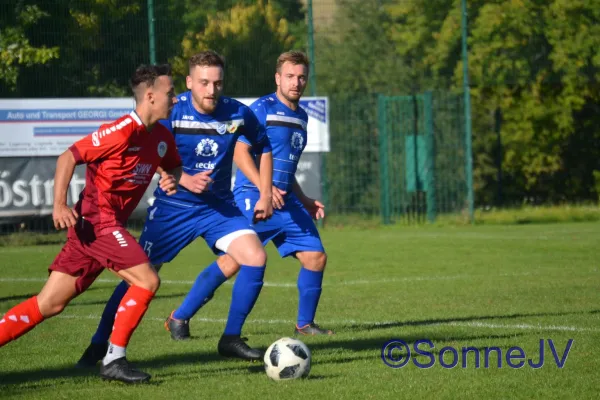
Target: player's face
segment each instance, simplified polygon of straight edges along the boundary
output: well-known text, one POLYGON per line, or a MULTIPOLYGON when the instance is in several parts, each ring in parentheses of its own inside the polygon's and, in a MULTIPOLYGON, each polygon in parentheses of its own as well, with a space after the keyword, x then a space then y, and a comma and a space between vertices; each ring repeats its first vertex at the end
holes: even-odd
POLYGON ((297 103, 305 90, 307 83, 307 67, 302 64, 295 64, 286 61, 281 67, 281 72, 275 74, 276 83, 278 87, 279 94, 292 103, 297 103))
POLYGON ((153 85, 151 93, 152 99, 152 105, 155 117, 159 119, 165 119, 169 118, 172 108, 177 101, 172 79, 170 76, 163 75, 158 77, 153 85))
POLYGON ((223 89, 223 69, 218 66, 195 66, 190 72, 186 79, 187 88, 191 91, 194 105, 197 110, 204 114, 211 114, 215 109, 217 105, 223 89))

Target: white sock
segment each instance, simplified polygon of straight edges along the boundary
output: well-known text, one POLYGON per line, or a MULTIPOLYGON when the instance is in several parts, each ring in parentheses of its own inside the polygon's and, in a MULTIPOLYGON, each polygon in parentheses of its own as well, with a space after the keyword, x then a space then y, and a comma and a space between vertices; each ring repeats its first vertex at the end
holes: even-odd
POLYGON ((109 342, 109 345, 108 350, 103 360, 103 365, 107 365, 113 361, 117 359, 122 358, 126 356, 126 348, 124 347, 117 346, 109 342))

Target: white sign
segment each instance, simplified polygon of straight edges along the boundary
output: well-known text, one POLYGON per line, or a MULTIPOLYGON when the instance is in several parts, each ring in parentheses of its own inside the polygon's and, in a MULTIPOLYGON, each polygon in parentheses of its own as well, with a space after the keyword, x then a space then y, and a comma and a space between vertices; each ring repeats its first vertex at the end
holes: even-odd
MULTIPOLYGON (((0 157, 41 156, 58 156, 73 143, 86 135, 95 131, 100 125, 110 122, 131 111, 135 105, 132 98, 75 98, 71 99, 0 99, 0 157)), ((300 104, 306 111, 309 116, 308 127, 308 140, 305 152, 329 152, 329 142, 328 99, 324 97, 309 97, 301 99, 300 104)), ((240 98, 241 102, 248 105, 256 99, 240 98)))

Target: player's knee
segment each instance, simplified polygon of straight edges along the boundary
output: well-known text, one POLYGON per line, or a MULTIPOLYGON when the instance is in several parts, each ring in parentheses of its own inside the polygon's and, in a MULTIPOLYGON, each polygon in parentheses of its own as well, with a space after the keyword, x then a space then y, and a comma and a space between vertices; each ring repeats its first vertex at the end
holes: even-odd
POLYGON ((240 269, 240 265, 230 256, 226 254, 226 255, 222 256, 217 259, 217 264, 219 268, 226 278, 229 278, 235 275, 240 269))
POLYGON ((246 261, 243 263, 247 265, 258 266, 262 266, 266 265, 267 260, 267 256, 266 252, 262 246, 260 246, 255 248, 249 249, 246 255, 246 261))
POLYGON ((67 304, 62 302, 52 301, 46 301, 38 299, 38 305, 40 312, 44 318, 49 318, 57 315, 61 313, 65 308, 67 304))
POLYGON ((323 252, 312 252, 310 253, 305 253, 300 260, 305 268, 314 271, 324 271, 327 263, 327 254, 323 252))
POLYGON ((144 277, 137 285, 145 289, 154 293, 158 291, 161 282, 159 277, 158 274, 153 271, 153 273, 150 273, 145 276, 144 277))

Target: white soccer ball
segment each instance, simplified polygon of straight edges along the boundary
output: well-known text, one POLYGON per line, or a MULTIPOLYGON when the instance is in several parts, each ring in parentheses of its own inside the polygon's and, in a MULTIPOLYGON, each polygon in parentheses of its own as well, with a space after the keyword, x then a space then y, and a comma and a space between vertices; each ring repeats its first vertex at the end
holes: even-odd
POLYGON ((272 379, 277 381, 282 380, 287 380, 299 378, 304 378, 309 375, 311 366, 311 353, 307 346, 301 341, 293 338, 286 337, 278 340, 270 345, 264 356, 265 370, 267 375, 272 379))

